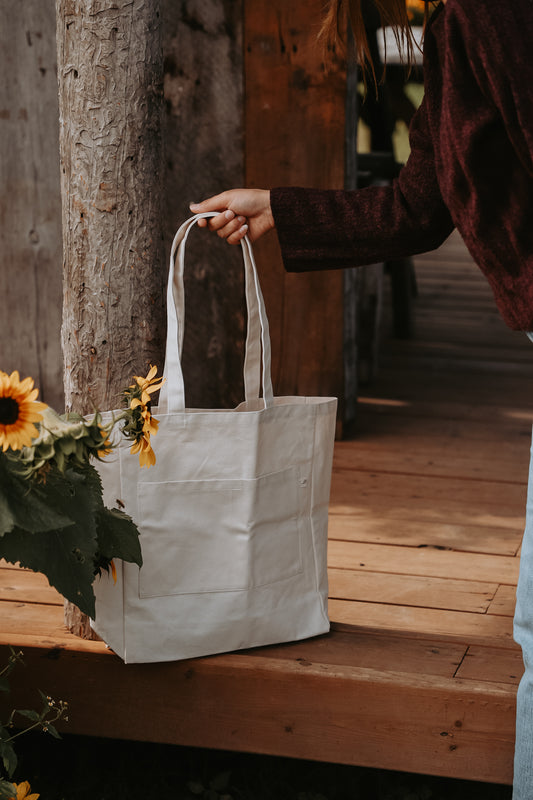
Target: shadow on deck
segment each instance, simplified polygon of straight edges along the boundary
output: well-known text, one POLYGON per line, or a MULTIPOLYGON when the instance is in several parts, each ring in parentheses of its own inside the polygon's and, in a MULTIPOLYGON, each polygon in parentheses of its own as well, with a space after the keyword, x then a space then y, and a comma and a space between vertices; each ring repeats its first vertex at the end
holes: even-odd
POLYGON ((25 708, 29 689, 38 685, 71 704, 68 732, 264 753, 502 783, 511 783, 516 687, 522 671, 521 655, 512 640, 512 618, 525 504, 533 387, 533 348, 524 335, 508 331, 498 317, 488 287, 454 236, 437 252, 417 259, 418 295, 414 339, 401 342, 385 338, 378 377, 360 397, 356 436, 336 445, 330 513, 330 634, 309 641, 170 664, 126 666, 101 643, 78 640, 63 630, 61 600, 41 576, 6 566, 0 569, 0 644, 24 648, 26 666, 11 700, 25 708))

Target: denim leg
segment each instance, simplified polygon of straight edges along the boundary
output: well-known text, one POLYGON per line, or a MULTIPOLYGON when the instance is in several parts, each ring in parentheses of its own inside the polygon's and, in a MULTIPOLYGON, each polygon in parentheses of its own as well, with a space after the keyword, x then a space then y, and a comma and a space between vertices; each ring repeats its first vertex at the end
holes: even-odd
POLYGON ((516 607, 514 621, 514 637, 522 649, 525 671, 518 689, 513 794, 513 800, 532 800, 533 796, 533 445, 530 466, 527 499, 525 532, 522 545, 516 607))

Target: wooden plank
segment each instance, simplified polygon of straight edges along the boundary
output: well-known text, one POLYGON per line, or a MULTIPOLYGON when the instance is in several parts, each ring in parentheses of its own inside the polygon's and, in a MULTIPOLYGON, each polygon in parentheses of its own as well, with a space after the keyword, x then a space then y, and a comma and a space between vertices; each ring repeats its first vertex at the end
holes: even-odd
POLYGON ((407 575, 393 575, 385 573, 364 572, 360 570, 329 569, 329 598, 334 599, 355 600, 399 606, 413 606, 425 608, 437 608, 458 611, 467 611, 475 613, 485 613, 496 593, 497 584, 472 581, 463 581, 446 578, 431 578, 407 575))
POLYGON ((51 650, 55 651, 64 649, 79 652, 106 652, 106 645, 99 641, 84 640, 69 633, 64 625, 64 618, 63 605, 27 603, 2 600, 0 607, 0 645, 12 646, 25 649, 29 647, 47 651, 51 650))
POLYGON ((479 482, 474 488, 459 480, 443 478, 436 482, 424 477, 374 473, 364 474, 347 471, 336 471, 331 490, 332 513, 358 514, 361 510, 373 509, 377 516, 384 507, 400 518, 432 521, 505 527, 515 530, 524 529, 524 516, 517 510, 525 507, 525 487, 479 482))
POLYGON ((33 636, 57 639, 59 641, 65 638, 65 631, 63 621, 63 605, 51 604, 37 604, 32 602, 12 601, 2 598, 1 611, 0 635, 3 642, 12 643, 19 646, 19 636, 33 636))
POLYGON ((513 643, 511 619, 505 617, 436 609, 431 609, 332 599, 329 603, 329 611, 332 627, 336 630, 356 630, 371 628, 392 632, 396 635, 401 632, 411 635, 417 634, 455 642, 486 645, 497 644, 502 647, 519 648, 513 643))
POLYGON ((516 589, 515 585, 500 585, 493 599, 489 605, 488 613, 495 615, 500 615, 509 617, 513 617, 514 615, 516 599, 516 589))
POLYGON ((505 406, 489 404, 477 409, 469 403, 457 399, 439 403, 430 396, 424 400, 411 401, 402 393, 390 398, 374 395, 359 398, 360 423, 356 439, 379 447, 382 437, 399 438, 405 421, 405 437, 409 440, 425 442, 430 451, 438 452, 442 443, 449 446, 451 438, 460 439, 456 443, 462 451, 462 436, 473 443, 475 448, 472 457, 483 453, 484 446, 494 446, 495 441, 505 442, 510 434, 520 440, 530 435, 533 416, 530 408, 520 403, 520 398, 516 398, 515 403, 505 406), (429 437, 434 447, 430 447, 429 437))
POLYGON ((478 581, 516 585, 518 574, 518 559, 512 557, 438 550, 431 548, 417 548, 388 545, 380 545, 332 540, 328 547, 328 565, 332 568, 351 570, 363 570, 367 572, 379 572, 397 575, 415 575, 457 579, 467 581, 478 581))
POLYGON ((510 782, 514 728, 514 686, 488 682, 472 687, 471 682, 343 666, 334 666, 239 655, 168 664, 125 666, 113 657, 60 652, 55 660, 45 659, 39 651, 27 651, 20 684, 14 688, 12 700, 16 705, 37 682, 50 694, 70 701, 68 731, 100 736, 104 724, 107 736, 130 738, 135 731, 146 740, 256 752, 402 770, 418 770, 425 773, 502 782, 510 782), (236 674, 239 690, 235 691, 236 674))
POLYGON ((55 589, 49 585, 48 581, 44 575, 27 570, 16 568, 11 569, 4 567, 4 562, 0 561, 0 602, 5 600, 12 601, 19 601, 27 603, 33 603, 59 605, 63 606, 63 599, 55 589))
MULTIPOLYGON (((436 340, 434 333, 431 337, 433 341, 429 340, 412 345, 410 349, 410 356, 414 364, 416 358, 421 360, 425 358, 442 359, 443 363, 453 357, 455 370, 463 369, 465 364, 475 364, 478 370, 495 371, 518 371, 520 367, 527 368, 531 363, 531 357, 526 353, 517 350, 515 357, 511 363, 504 364, 502 360, 508 350, 504 349, 500 353, 500 359, 494 348, 476 346, 475 350, 471 348, 467 349, 463 345, 457 348, 447 342, 436 340)), ((387 357, 394 357, 394 348, 392 348, 387 357)), ((429 339, 430 334, 426 333, 429 339)))
MULTIPOLYGON (((436 364, 430 372, 421 373, 415 364, 409 362, 409 352, 406 348, 403 353, 399 352, 396 360, 390 359, 386 369, 380 371, 371 392, 366 391, 364 396, 373 399, 380 399, 393 405, 402 400, 405 409, 422 407, 430 403, 435 405, 435 411, 431 411, 432 416, 438 417, 441 410, 447 406, 459 406, 464 409, 470 406, 472 419, 476 420, 475 409, 482 415, 487 413, 486 409, 493 409, 495 416, 492 420, 498 420, 507 413, 507 405, 512 409, 518 407, 531 414, 531 407, 529 403, 533 381, 523 369, 520 375, 507 374, 498 381, 484 371, 475 370, 469 374, 451 369, 444 369, 441 364, 436 364), (482 395, 483 402, 479 402, 482 395)), ((500 426, 492 424, 490 428, 491 436, 498 432, 500 426)))
POLYGON ((334 467, 335 479, 332 486, 331 496, 333 504, 351 499, 354 505, 358 504, 359 498, 388 497, 390 503, 417 501, 415 505, 426 506, 433 509, 454 508, 467 514, 466 521, 472 520, 481 510, 492 517, 523 522, 523 514, 525 510, 525 485, 502 481, 468 480, 438 475, 439 480, 419 474, 396 474, 392 472, 367 472, 351 470, 341 470, 334 467), (467 507, 473 507, 473 513, 466 512, 467 507))
POLYGON ((405 440, 403 449, 397 439, 393 440, 389 449, 386 445, 388 440, 378 446, 370 447, 365 439, 353 447, 354 451, 345 459, 342 454, 335 457, 335 469, 349 469, 366 472, 398 473, 411 476, 422 475, 449 478, 461 477, 468 480, 476 480, 496 481, 506 484, 514 479, 513 483, 526 487, 524 476, 527 472, 527 457, 516 453, 513 460, 510 447, 504 447, 500 457, 495 451, 492 459, 488 454, 484 459, 481 454, 469 452, 465 443, 454 455, 452 447, 440 446, 434 456, 418 437, 418 441, 409 442, 405 440), (506 480, 501 480, 504 465, 506 480))
POLYGON ((359 508, 357 515, 336 513, 333 508, 329 518, 329 539, 408 546, 420 548, 435 548, 511 556, 516 556, 522 536, 521 531, 515 528, 508 529, 489 526, 470 525, 428 521, 421 522, 408 518, 399 518, 386 508, 379 516, 369 510, 366 514, 359 508))
POLYGON ((467 415, 456 405, 452 412, 447 414, 444 409, 432 408, 433 402, 430 396, 425 404, 404 402, 399 395, 395 404, 379 408, 379 401, 374 405, 378 407, 374 414, 369 413, 367 407, 361 415, 357 441, 369 441, 376 438, 375 446, 379 446, 380 438, 403 438, 425 448, 427 454, 440 452, 442 446, 449 450, 454 444, 460 455, 468 442, 473 449, 471 457, 483 458, 486 453, 493 453, 496 458, 496 446, 501 442, 504 456, 510 456, 509 437, 515 445, 515 452, 519 459, 526 459, 531 433, 531 412, 514 405, 509 409, 494 410, 491 406, 477 415, 473 406, 467 415), (522 422, 518 415, 524 416, 522 422))
POLYGON ((391 670, 418 675, 436 675, 453 678, 465 655, 467 649, 464 644, 440 641, 425 637, 410 638, 372 630, 349 632, 333 630, 329 634, 300 642, 272 646, 259 649, 261 656, 267 658, 287 659, 289 656, 298 661, 315 664, 371 668, 384 671, 391 670))
MULTIPOLYGON (((417 352, 411 352, 411 369, 416 366, 417 370, 423 374, 427 374, 436 369, 447 371, 453 371, 458 375, 484 374, 496 381, 496 376, 510 376, 519 377, 523 374, 526 364, 517 362, 513 359, 509 359, 506 351, 498 361, 494 356, 489 359, 477 358, 475 350, 471 350, 468 356, 456 357, 462 348, 456 348, 440 354, 421 349, 417 352)), ((393 364, 397 364, 399 359, 399 353, 389 353, 381 359, 382 366, 387 368, 393 364)))
POLYGON ((511 650, 494 647, 483 647, 472 645, 468 649, 456 673, 457 678, 479 682, 490 681, 506 682, 517 686, 524 671, 522 656, 520 650, 511 650))

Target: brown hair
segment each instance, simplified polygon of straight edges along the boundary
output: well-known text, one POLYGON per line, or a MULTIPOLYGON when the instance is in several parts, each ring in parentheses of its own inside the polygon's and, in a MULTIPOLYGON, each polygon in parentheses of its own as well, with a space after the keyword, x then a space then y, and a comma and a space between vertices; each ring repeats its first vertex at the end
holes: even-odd
MULTIPOLYGON (((363 77, 369 70, 376 84, 375 66, 371 54, 365 25, 364 8, 369 6, 368 0, 329 0, 319 35, 326 50, 337 49, 345 50, 345 31, 347 22, 352 29, 355 46, 355 55, 357 62, 363 69, 363 77)), ((373 0, 373 11, 378 13, 382 27, 389 27, 393 29, 399 50, 408 66, 413 65, 415 44, 409 22, 406 0, 373 0)), ((428 11, 426 2, 426 20, 428 11)))

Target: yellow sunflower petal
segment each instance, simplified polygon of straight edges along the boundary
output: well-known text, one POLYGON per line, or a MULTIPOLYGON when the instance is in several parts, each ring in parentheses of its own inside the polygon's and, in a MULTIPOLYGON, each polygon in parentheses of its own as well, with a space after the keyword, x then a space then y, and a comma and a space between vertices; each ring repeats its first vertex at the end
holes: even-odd
POLYGON ((150 446, 139 454, 139 463, 141 467, 146 467, 148 468, 156 463, 156 459, 155 454, 151 446, 150 446))
POLYGON ((30 793, 31 789, 30 785, 28 781, 23 782, 18 784, 13 784, 16 788, 17 793, 16 800, 37 800, 41 796, 36 793, 30 793))
POLYGON ((155 382, 153 382, 148 385, 145 389, 145 391, 149 394, 151 394, 157 391, 159 391, 165 381, 162 379, 155 382))
POLYGON ((149 434, 156 435, 158 431, 159 421, 151 416, 145 420, 143 427, 143 432, 148 432, 149 434))
POLYGON ((137 454, 141 449, 141 445, 142 439, 134 443, 130 449, 130 454, 137 454))

